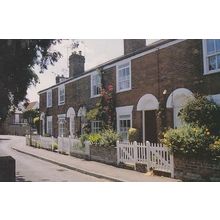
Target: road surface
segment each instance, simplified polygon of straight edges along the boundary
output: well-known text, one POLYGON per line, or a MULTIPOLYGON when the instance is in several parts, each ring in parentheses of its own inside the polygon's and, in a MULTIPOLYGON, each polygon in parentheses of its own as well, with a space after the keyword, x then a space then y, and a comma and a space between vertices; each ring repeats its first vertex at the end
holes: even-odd
POLYGON ((108 181, 103 179, 97 178, 71 170, 59 166, 39 159, 33 157, 16 151, 12 149, 13 145, 20 143, 21 139, 20 137, 12 136, 0 135, 0 153, 9 155, 13 157, 16 161, 16 181, 21 182, 99 182, 108 181))

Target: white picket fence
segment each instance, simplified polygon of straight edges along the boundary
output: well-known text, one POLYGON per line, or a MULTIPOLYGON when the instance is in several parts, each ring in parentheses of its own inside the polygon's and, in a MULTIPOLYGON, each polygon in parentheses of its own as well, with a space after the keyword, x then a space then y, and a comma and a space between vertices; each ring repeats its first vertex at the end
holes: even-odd
POLYGON ((90 153, 89 147, 90 143, 89 142, 85 142, 84 145, 84 147, 79 139, 77 139, 69 137, 60 137, 56 138, 52 137, 46 137, 38 135, 32 135, 30 138, 30 135, 26 135, 26 143, 27 145, 31 145, 35 147, 39 147, 44 149, 53 150, 54 145, 57 145, 57 148, 58 152, 66 154, 68 154, 68 155, 72 153, 82 154, 89 155, 90 153))
POLYGON ((53 137, 46 137, 39 135, 32 135, 30 138, 30 135, 26 135, 26 143, 27 145, 31 145, 35 147, 38 147, 49 150, 53 150, 54 146, 57 145, 57 139, 53 137))
POLYGON ((148 170, 152 169, 155 170, 171 173, 171 177, 173 177, 174 170, 173 159, 173 155, 172 155, 167 147, 162 145, 163 144, 154 144, 147 141, 145 144, 141 143, 133 142, 135 143, 123 143, 117 142, 117 160, 118 164, 121 162, 127 164, 131 164, 135 166, 136 169, 136 163, 142 163, 147 165, 148 170))

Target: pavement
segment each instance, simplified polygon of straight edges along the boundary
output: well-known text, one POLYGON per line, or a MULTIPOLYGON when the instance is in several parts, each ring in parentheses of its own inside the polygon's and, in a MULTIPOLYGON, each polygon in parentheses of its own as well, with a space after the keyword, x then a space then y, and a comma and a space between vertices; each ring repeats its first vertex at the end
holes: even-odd
MULTIPOLYGON (((11 148, 16 151, 25 154, 57 165, 61 167, 88 175, 98 178, 119 182, 177 182, 180 181, 175 179, 164 177, 151 175, 121 168, 93 161, 89 161, 70 156, 57 153, 42 149, 39 149, 28 146, 26 146, 24 137, 16 137, 11 143, 11 148)), ((13 136, 9 137, 13 140, 13 136)))

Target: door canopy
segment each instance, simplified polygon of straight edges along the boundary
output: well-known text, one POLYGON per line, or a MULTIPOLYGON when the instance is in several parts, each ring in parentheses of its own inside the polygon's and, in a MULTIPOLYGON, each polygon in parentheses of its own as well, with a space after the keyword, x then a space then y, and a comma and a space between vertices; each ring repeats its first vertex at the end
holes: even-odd
POLYGON ((159 107, 159 103, 157 99, 154 95, 150 94, 144 94, 146 95, 142 96, 138 102, 137 106, 137 110, 140 111, 153 110, 157 110, 159 107))
POLYGON ((175 90, 169 95, 166 105, 167 108, 179 107, 183 107, 187 102, 189 100, 193 98, 194 98, 193 93, 189 90, 185 88, 179 88, 175 90))
POLYGON ((86 116, 86 109, 83 105, 83 107, 79 107, 81 108, 78 110, 77 116, 79 117, 86 116))
POLYGON ((70 107, 67 112, 67 118, 70 118, 71 116, 75 117, 76 113, 75 115, 75 110, 71 107, 70 107))

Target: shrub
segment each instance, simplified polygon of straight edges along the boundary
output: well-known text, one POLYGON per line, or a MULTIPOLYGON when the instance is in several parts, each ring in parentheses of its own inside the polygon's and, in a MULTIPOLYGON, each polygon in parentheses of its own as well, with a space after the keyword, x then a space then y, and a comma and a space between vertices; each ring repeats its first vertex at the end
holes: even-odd
POLYGON ((180 118, 184 121, 189 124, 194 124, 198 126, 206 126, 212 133, 217 134, 220 130, 220 107, 212 101, 210 101, 205 97, 197 95, 194 99, 190 100, 186 105, 181 111, 180 114, 180 118))
POLYGON ((220 138, 218 137, 216 138, 214 143, 210 145, 210 148, 212 155, 216 156, 220 156, 220 138))
POLYGON ((100 144, 105 147, 111 147, 116 146, 116 143, 118 139, 119 141, 119 136, 114 130, 110 129, 106 129, 105 131, 104 129, 102 133, 101 131, 101 142, 100 144))
POLYGON ((193 156, 206 157, 210 157, 218 155, 220 151, 220 141, 216 141, 216 137, 210 134, 210 131, 205 127, 194 126, 189 124, 177 129, 170 129, 163 134, 163 136, 162 143, 171 149, 172 152, 184 155, 193 156))
POLYGON ((99 133, 92 133, 94 134, 90 134, 88 139, 91 144, 94 145, 100 145, 102 137, 99 133))
POLYGON ((138 135, 138 130, 134 128, 130 128, 128 131, 128 136, 129 142, 132 142, 137 141, 138 135))
POLYGON ((52 146, 52 150, 55 151, 58 149, 58 144, 57 143, 53 143, 52 146))
POLYGON ((86 139, 93 145, 107 147, 115 147, 116 145, 117 140, 119 140, 119 136, 114 130, 110 129, 106 129, 99 133, 95 133, 88 135, 88 139, 86 139))
POLYGON ((91 135, 84 133, 86 134, 82 134, 80 137, 80 140, 82 144, 83 148, 85 146, 84 143, 84 142, 89 140, 89 136, 91 135))

